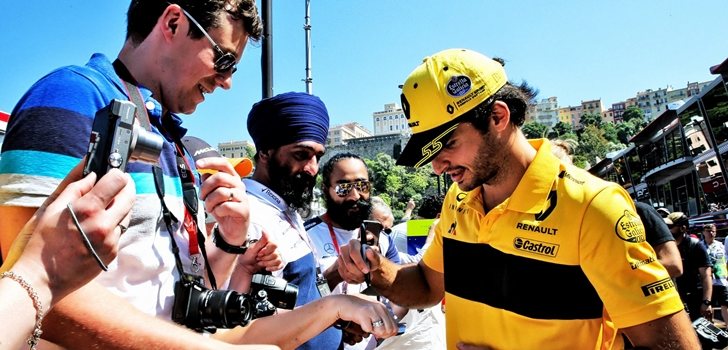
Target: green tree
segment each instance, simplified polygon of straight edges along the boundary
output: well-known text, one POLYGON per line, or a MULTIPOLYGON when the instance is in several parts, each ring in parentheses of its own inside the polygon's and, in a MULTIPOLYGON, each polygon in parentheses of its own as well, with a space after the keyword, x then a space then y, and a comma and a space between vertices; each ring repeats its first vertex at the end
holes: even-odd
POLYGON ((560 121, 554 125, 549 133, 549 138, 552 139, 558 138, 562 138, 562 136, 567 134, 573 132, 571 124, 563 122, 564 121, 560 121))
POLYGON ((647 124, 644 117, 644 112, 639 108, 635 106, 630 106, 632 107, 627 108, 623 114, 622 113, 622 118, 623 122, 630 122, 635 121, 634 125, 641 129, 647 124))
POLYGON ((416 169, 402 166, 397 166, 395 160, 390 156, 381 152, 373 159, 364 159, 370 172, 370 179, 373 185, 372 193, 383 198, 385 202, 389 203, 395 218, 400 218, 403 214, 407 201, 411 198, 418 202, 426 195, 433 194, 437 191, 436 179, 431 176, 433 172, 430 164, 416 169))
POLYGON ((525 136, 530 139, 546 137, 549 130, 548 126, 542 124, 537 122, 527 122, 523 125, 521 129, 525 136))
POLYGON ((245 154, 246 152, 246 157, 251 158, 249 159, 254 159, 255 153, 256 155, 256 150, 254 146, 252 144, 248 144, 244 146, 245 154))
POLYGON ((582 115, 580 119, 580 123, 582 127, 586 127, 592 125, 598 127, 599 127, 604 123, 600 114, 592 113, 588 113, 583 115, 582 115))
POLYGON ((625 146, 618 143, 610 142, 605 136, 605 131, 601 128, 594 125, 589 125, 584 127, 584 128, 579 136, 579 145, 575 153, 574 162, 577 166, 585 168, 592 166, 604 158, 608 152, 615 151, 623 148, 625 146))
POLYGON ((618 135, 618 131, 617 127, 614 123, 610 123, 606 122, 608 123, 603 123, 600 127, 604 132, 604 137, 610 142, 617 144, 621 144, 623 142, 620 142, 618 135))

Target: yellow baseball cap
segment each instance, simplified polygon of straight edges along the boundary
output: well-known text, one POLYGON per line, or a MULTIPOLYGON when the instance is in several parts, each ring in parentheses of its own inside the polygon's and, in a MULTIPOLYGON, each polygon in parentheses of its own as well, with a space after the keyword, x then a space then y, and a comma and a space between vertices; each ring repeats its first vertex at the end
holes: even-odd
POLYGON ((412 135, 397 161, 398 165, 418 167, 430 162, 440 151, 458 125, 460 117, 492 96, 507 83, 507 77, 502 64, 479 53, 468 49, 448 49, 425 58, 422 63, 411 72, 403 86, 401 98, 402 107, 408 122, 412 135))

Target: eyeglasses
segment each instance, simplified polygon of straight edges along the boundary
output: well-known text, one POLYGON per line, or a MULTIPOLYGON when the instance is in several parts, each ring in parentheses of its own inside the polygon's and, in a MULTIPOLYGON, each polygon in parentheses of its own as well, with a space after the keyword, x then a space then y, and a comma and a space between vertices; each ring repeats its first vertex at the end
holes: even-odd
POLYGON ((343 183, 338 183, 334 189, 336 194, 340 197, 346 197, 351 191, 354 187, 359 193, 368 194, 370 190, 371 186, 369 180, 359 180, 351 182, 343 183))
POLYGON ((236 57, 232 53, 228 52, 224 52, 221 48, 212 38, 208 33, 186 10, 182 8, 182 10, 186 17, 199 29, 212 45, 213 49, 215 52, 215 57, 214 68, 217 73, 221 74, 225 74, 229 72, 232 74, 237 70, 236 63, 236 57))

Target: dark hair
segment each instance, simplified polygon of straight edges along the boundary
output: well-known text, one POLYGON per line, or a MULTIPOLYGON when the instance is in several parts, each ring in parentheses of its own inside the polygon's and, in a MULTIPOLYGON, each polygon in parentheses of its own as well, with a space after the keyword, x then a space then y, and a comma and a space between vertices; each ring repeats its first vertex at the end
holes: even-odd
POLYGON ((465 113, 462 118, 470 123, 483 134, 487 133, 493 105, 497 101, 502 101, 507 105, 510 111, 510 122, 515 126, 520 127, 524 124, 529 102, 533 100, 538 92, 524 80, 520 85, 516 86, 509 82, 500 89, 492 96, 471 110, 465 113))
MULTIPOLYGON (((127 39, 131 39, 135 43, 141 43, 147 37, 166 8, 173 3, 179 5, 196 19, 205 30, 219 26, 220 13, 224 11, 236 19, 242 20, 243 27, 250 40, 257 41, 262 37, 262 27, 261 20, 256 7, 255 0, 176 0, 172 1, 158 0, 132 0, 127 13, 127 39)), ((203 35, 196 26, 191 25, 188 35, 195 39, 201 39, 203 35)))
MULTIPOLYGON (((535 99, 539 92, 538 90, 531 86, 526 81, 522 81, 520 85, 515 85, 510 82, 508 82, 493 95, 467 113, 463 114, 463 119, 468 121, 483 134, 487 133, 489 125, 489 121, 493 103, 498 100, 506 103, 510 111, 510 122, 517 127, 521 127, 524 123, 529 103, 535 99)), ((505 60, 496 56, 493 60, 505 67, 505 60)))
POLYGON ((368 168, 365 163, 363 159, 359 156, 355 154, 348 152, 334 154, 324 165, 321 171, 322 175, 322 191, 326 191, 330 184, 331 174, 335 165, 340 161, 344 159, 357 159, 361 161, 365 166, 367 168, 367 172, 369 172, 368 168))
POLYGON ((444 196, 440 194, 428 196, 423 198, 417 213, 418 216, 427 219, 434 219, 441 212, 444 198, 444 196))

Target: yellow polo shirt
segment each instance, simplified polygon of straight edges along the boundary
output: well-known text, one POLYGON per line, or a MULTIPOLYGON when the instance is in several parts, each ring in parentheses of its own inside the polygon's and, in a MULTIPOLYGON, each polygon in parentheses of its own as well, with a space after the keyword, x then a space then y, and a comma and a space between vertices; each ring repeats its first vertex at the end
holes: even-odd
POLYGON ((624 347, 615 329, 637 325, 681 310, 683 306, 666 269, 658 263, 653 249, 645 240, 644 228, 636 213, 630 196, 619 185, 596 178, 582 169, 561 163, 552 153, 547 140, 530 140, 537 154, 512 195, 488 213, 484 213, 482 187, 469 192, 462 192, 455 183, 448 191, 434 241, 422 259, 427 266, 444 273, 446 296, 446 320, 448 349, 454 349, 457 342, 488 346, 495 349, 610 349, 624 347))

